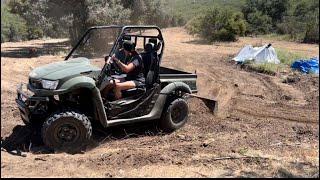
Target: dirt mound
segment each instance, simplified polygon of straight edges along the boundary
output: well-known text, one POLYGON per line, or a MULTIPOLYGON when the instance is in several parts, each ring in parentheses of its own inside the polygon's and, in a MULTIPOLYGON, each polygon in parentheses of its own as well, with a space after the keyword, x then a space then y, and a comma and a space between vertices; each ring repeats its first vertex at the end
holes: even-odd
MULTIPOLYGON (((63 59, 63 57, 46 53, 51 44, 55 48, 68 49, 64 40, 32 41, 17 43, 3 43, 1 51, 1 146, 1 177, 8 177, 188 177, 318 177, 319 167, 319 78, 313 76, 297 74, 280 77, 254 72, 249 72, 235 67, 227 62, 228 57, 234 54, 246 44, 255 44, 266 40, 255 38, 240 38, 239 42, 225 43, 217 43, 213 45, 198 43, 197 39, 189 35, 181 28, 170 28, 163 31, 167 46, 164 55, 162 65, 192 72, 196 71, 198 75, 197 84, 200 96, 210 97, 218 99, 218 114, 214 116, 206 107, 202 101, 193 98, 188 100, 190 111, 188 122, 184 127, 170 134, 164 134, 160 131, 155 123, 143 123, 106 129, 94 127, 94 137, 86 152, 77 154, 55 153, 42 147, 34 134, 23 125, 15 102, 16 94, 15 87, 20 81, 27 82, 28 74, 32 68, 63 59), (39 57, 32 57, 14 56, 13 51, 20 48, 36 47, 43 50, 39 57)), ((318 46, 288 42, 276 41, 273 46, 314 56, 318 55, 318 46)))

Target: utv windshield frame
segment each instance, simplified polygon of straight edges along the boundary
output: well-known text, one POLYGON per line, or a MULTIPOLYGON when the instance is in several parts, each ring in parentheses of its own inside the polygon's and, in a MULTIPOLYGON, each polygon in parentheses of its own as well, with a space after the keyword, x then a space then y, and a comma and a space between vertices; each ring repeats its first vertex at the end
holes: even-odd
POLYGON ((107 29, 114 28, 121 29, 121 31, 118 36, 115 40, 113 46, 110 51, 109 54, 110 57, 114 52, 115 54, 116 49, 121 41, 123 36, 127 35, 126 34, 126 30, 131 29, 154 29, 158 31, 158 36, 138 35, 131 34, 127 36, 134 37, 135 37, 135 41, 137 41, 137 38, 140 37, 144 38, 144 45, 145 43, 146 38, 156 38, 160 40, 161 42, 161 50, 159 56, 160 61, 161 61, 165 45, 163 39, 163 37, 161 31, 159 27, 150 25, 146 26, 129 25, 127 26, 111 25, 109 26, 94 26, 89 28, 80 39, 77 43, 72 49, 66 57, 65 60, 69 60, 75 50, 80 46, 83 41, 93 30, 102 29, 107 29))

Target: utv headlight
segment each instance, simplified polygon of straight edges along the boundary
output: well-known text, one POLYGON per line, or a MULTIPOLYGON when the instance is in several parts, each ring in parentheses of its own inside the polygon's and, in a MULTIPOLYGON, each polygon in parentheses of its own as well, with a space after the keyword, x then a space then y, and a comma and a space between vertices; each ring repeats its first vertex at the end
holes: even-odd
POLYGON ((49 89, 53 90, 57 88, 59 81, 58 80, 54 81, 46 80, 42 80, 41 83, 42 83, 42 87, 45 89, 49 89))

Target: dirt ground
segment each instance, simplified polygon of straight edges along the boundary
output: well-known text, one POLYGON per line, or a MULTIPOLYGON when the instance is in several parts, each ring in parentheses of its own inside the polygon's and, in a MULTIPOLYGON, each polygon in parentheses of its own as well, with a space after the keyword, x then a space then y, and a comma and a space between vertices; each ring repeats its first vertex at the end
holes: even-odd
MULTIPOLYGON (((18 136, 22 137, 27 131, 23 125, 15 101, 17 83, 28 81, 28 74, 32 68, 62 59, 66 54, 53 52, 69 48, 65 46, 66 39, 40 40, 16 43, 1 43, 1 177, 319 177, 319 76, 287 73, 278 74, 273 76, 252 72, 248 72, 231 63, 229 59, 234 55, 246 44, 259 45, 269 43, 269 40, 256 38, 242 38, 237 42, 208 45, 187 34, 183 28, 171 28, 163 30, 166 46, 164 57, 161 65, 191 72, 197 71, 198 77, 197 84, 200 96, 214 97, 218 100, 219 108, 217 115, 212 115, 200 100, 189 99, 190 114, 188 123, 182 128, 170 134, 163 134, 158 131, 156 126, 151 123, 135 124, 135 126, 124 126, 108 129, 104 131, 97 129, 90 149, 83 153, 73 155, 64 153, 47 153, 40 151, 31 143, 23 143, 27 147, 18 146, 19 140, 18 136), (38 48, 38 57, 25 57, 28 53, 28 47, 38 48), (9 144, 13 147, 10 151, 2 147, 9 144)), ((273 46, 295 52, 299 52, 311 57, 319 55, 319 45, 314 45, 280 41, 272 41, 273 46)))

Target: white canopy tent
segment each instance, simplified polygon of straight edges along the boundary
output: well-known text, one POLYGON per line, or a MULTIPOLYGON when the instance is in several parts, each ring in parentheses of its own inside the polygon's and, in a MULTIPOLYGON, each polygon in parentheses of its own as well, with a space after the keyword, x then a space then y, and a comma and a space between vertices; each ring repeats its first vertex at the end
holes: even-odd
POLYGON ((238 61, 236 62, 253 61, 256 63, 270 63, 279 64, 280 62, 280 61, 277 56, 275 49, 270 45, 272 44, 267 44, 261 47, 254 47, 251 45, 246 45, 238 54, 233 60, 238 61))

